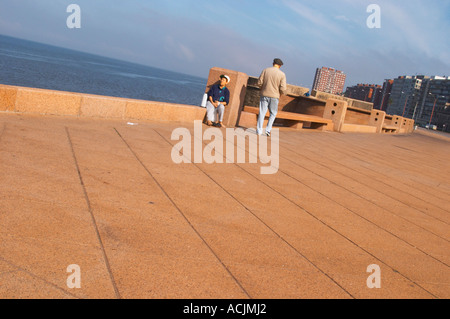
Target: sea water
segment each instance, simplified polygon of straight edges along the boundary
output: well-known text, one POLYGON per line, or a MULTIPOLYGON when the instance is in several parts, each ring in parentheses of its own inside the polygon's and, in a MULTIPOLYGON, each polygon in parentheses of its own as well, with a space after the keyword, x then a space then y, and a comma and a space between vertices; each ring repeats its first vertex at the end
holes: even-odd
POLYGON ((82 93, 146 100, 195 105, 200 105, 204 94, 207 80, 199 77, 179 73, 95 55, 58 47, 0 35, 0 84, 30 87, 82 93))

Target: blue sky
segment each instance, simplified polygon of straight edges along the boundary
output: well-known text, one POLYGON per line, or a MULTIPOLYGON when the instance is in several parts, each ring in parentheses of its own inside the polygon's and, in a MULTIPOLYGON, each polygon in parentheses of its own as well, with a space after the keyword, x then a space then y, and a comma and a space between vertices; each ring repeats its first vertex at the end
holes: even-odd
POLYGON ((358 83, 382 84, 385 79, 405 75, 450 75, 450 0, 286 0, 125 0, 1 0, 0 5, 0 34, 36 41, 194 75, 206 78, 210 68, 216 66, 243 72, 257 77, 262 69, 271 65, 273 58, 278 57, 284 61, 284 69, 289 83, 311 88, 316 68, 324 66, 336 68, 347 73, 346 85, 354 85, 358 83), (81 29, 69 29, 66 24, 68 4, 79 4, 81 11, 81 29), (381 10, 381 28, 368 29, 366 21, 370 14, 366 8, 371 4, 377 4, 381 10))

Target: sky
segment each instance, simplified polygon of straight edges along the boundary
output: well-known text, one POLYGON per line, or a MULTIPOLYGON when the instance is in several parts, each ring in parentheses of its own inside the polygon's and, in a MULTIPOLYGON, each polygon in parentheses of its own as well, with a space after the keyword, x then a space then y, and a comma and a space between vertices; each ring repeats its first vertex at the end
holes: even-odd
POLYGON ((311 88, 316 68, 324 66, 341 70, 347 75, 346 86, 360 84, 382 84, 385 80, 404 75, 430 75, 450 76, 450 0, 241 0, 69 0, 0 0, 0 34, 63 47, 201 77, 207 78, 211 67, 219 67, 245 73, 251 76, 259 76, 263 68, 270 67, 274 58, 281 58, 284 63, 282 69, 286 74, 288 83, 311 88), (77 4, 80 9, 81 28, 68 28, 67 19, 74 12, 66 12, 69 4, 77 4), (373 3, 379 8, 379 20, 374 20, 375 11, 368 9, 373 3), (374 28, 369 27, 368 21, 380 23, 374 28))

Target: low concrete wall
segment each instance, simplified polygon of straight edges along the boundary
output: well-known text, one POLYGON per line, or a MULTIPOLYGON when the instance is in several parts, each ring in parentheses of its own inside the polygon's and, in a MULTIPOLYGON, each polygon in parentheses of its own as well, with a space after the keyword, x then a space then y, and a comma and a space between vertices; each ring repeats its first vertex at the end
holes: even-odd
MULTIPOLYGON (((105 96, 59 91, 4 85, 0 85, 0 112, 74 116, 88 118, 104 118, 190 122, 197 120, 205 120, 206 108, 188 105, 112 97, 105 96)), ((321 92, 313 91, 313 97, 304 96, 310 90, 298 86, 288 85, 288 93, 280 97, 279 106, 280 111, 311 115, 327 119, 333 121, 334 130, 338 132, 368 132, 373 133, 380 132, 411 133, 414 129, 414 121, 397 116, 386 115, 383 111, 373 110, 371 104, 321 92)), ((225 74, 230 75, 231 81, 228 86, 230 90, 230 102, 225 111, 224 122, 225 126, 235 126, 244 123, 248 126, 255 126, 257 115, 243 112, 243 106, 249 106, 258 107, 260 97, 257 79, 240 72, 214 67, 210 71, 205 90, 206 93, 213 84, 217 83, 220 75, 225 74)), ((276 119, 275 124, 286 125, 286 121, 282 119, 276 119)))
POLYGON ((311 94, 311 96, 325 101, 329 99, 340 100, 346 101, 349 107, 351 107, 363 109, 370 111, 373 109, 373 103, 366 102, 349 98, 342 96, 313 90, 311 94))
POLYGON ((15 103, 18 89, 17 87, 8 86, 0 85, 0 111, 14 111, 15 107, 15 103))
POLYGON ((24 113, 48 115, 58 115, 84 117, 101 118, 131 119, 172 121, 191 122, 195 120, 203 120, 206 110, 200 107, 188 105, 112 97, 60 91, 13 86, 4 85, 0 85, 0 112, 24 113))

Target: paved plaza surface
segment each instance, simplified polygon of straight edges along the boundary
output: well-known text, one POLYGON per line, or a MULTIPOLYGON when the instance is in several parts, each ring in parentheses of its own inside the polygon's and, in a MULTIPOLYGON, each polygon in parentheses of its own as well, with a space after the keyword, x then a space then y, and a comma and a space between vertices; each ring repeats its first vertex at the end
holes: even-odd
POLYGON ((390 135, 280 130, 279 167, 277 174, 261 174, 262 163, 174 163, 171 156, 176 141, 170 139, 174 128, 185 127, 194 132, 194 123, 136 121, 133 126, 124 121, 10 114, 4 113, 0 115, 0 298, 94 298, 205 299, 400 298, 450 298, 450 140, 426 134, 390 135), (367 287, 377 273, 368 270, 369 265, 378 265, 381 288, 367 287), (76 273, 82 288, 69 288, 68 283, 76 273), (78 265, 79 271, 71 271, 70 265, 78 265))

